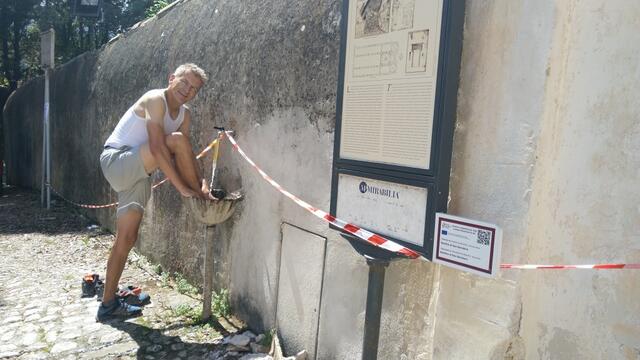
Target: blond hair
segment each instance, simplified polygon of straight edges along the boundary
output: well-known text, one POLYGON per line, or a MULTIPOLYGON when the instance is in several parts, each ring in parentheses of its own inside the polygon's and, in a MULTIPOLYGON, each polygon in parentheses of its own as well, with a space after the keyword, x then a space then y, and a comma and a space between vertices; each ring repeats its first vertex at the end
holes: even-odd
POLYGON ((180 76, 188 72, 189 72, 197 76, 204 84, 208 79, 208 77, 204 70, 195 64, 191 63, 186 63, 181 65, 175 70, 174 75, 176 76, 180 76))

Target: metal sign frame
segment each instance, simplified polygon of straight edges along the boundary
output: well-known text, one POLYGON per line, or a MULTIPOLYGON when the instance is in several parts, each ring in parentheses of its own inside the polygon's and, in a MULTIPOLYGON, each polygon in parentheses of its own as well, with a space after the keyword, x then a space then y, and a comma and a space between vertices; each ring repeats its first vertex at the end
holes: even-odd
POLYGON ((456 0, 443 0, 437 74, 429 168, 421 169, 395 165, 341 158, 340 154, 347 46, 349 3, 356 0, 344 0, 341 21, 341 39, 336 110, 336 123, 333 160, 331 202, 330 213, 335 216, 337 212, 338 180, 340 174, 349 174, 374 179, 426 188, 428 191, 427 195, 425 227, 422 246, 417 245, 384 235, 392 240, 420 253, 429 259, 432 259, 434 221, 436 212, 446 212, 449 189, 449 182, 457 100, 460 64, 461 60, 464 17, 464 1, 456 0))

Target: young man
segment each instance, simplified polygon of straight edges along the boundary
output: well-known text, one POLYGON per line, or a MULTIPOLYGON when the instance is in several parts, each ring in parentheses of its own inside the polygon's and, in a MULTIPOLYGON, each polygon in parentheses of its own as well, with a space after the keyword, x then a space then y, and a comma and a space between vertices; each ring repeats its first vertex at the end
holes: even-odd
MULTIPOLYGON (((159 167, 182 196, 208 198, 209 189, 201 175, 189 139, 189 132, 191 120, 190 110, 183 105, 194 98, 207 79, 205 72, 195 64, 182 64, 170 75, 167 88, 148 91, 129 108, 105 143, 100 159, 101 168, 105 177, 113 189, 118 193, 117 224, 116 239, 108 259, 104 295, 97 314, 97 320, 102 321, 115 316, 122 317, 141 315, 141 307, 128 304, 125 300, 116 296, 117 286, 129 252, 136 242, 143 213, 151 193, 151 183, 150 174, 159 167)), ((148 294, 139 299, 143 303, 148 301, 148 294)))

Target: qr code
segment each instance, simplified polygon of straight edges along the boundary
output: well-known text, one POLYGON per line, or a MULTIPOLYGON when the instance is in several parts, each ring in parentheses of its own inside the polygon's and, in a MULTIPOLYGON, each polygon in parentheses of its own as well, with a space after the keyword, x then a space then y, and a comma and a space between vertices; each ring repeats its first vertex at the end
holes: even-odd
POLYGON ((490 242, 491 234, 489 231, 483 230, 478 230, 477 235, 477 243, 483 245, 489 245, 490 242))

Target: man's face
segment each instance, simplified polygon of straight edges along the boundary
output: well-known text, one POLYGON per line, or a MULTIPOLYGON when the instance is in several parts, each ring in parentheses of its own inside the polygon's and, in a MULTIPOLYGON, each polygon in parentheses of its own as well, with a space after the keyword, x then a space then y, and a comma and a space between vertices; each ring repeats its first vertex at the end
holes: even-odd
POLYGON ((186 72, 181 75, 177 76, 172 74, 169 79, 169 89, 172 93, 173 97, 181 104, 186 103, 194 98, 202 86, 203 84, 199 77, 190 72, 186 72))

